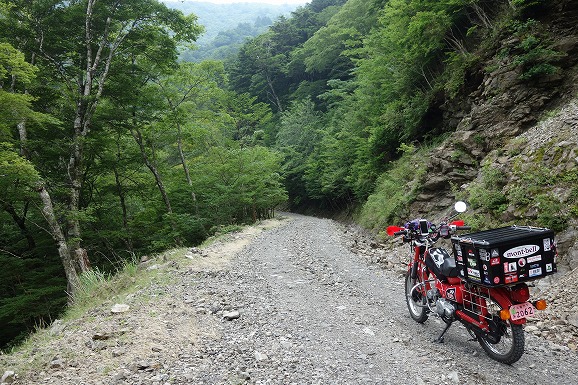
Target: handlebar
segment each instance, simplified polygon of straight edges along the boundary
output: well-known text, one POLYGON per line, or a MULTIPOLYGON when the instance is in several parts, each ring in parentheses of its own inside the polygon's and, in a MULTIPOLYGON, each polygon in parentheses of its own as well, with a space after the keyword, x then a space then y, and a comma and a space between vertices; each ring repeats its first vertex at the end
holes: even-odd
POLYGON ((439 225, 430 222, 425 219, 415 219, 406 223, 404 226, 387 226, 387 234, 390 236, 398 236, 403 235, 403 242, 416 242, 419 244, 423 243, 431 245, 441 238, 448 239, 454 232, 462 230, 471 230, 471 226, 466 226, 463 220, 452 220, 461 213, 465 212, 467 208, 464 202, 458 201, 454 206, 455 214, 446 218, 442 219, 439 225))
POLYGON ((449 238, 451 234, 461 230, 471 230, 471 226, 467 226, 463 225, 463 221, 457 221, 449 223, 441 223, 439 226, 429 223, 429 233, 425 234, 421 233, 420 229, 416 228, 414 223, 419 220, 415 220, 407 223, 404 227, 390 226, 387 229, 387 234, 391 236, 397 236, 404 235, 403 242, 408 242, 412 240, 423 239, 421 240, 429 239, 434 242, 440 238, 449 238))

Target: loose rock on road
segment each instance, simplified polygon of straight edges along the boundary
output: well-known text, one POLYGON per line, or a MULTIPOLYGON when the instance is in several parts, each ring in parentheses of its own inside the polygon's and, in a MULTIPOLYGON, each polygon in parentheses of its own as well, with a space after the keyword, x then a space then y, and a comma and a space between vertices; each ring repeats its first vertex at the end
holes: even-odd
POLYGON ((382 269, 350 251, 346 244, 343 227, 330 220, 291 215, 291 220, 260 235, 235 257, 230 271, 214 276, 204 276, 195 289, 241 314, 237 320, 219 324, 219 338, 202 341, 201 355, 194 366, 199 368, 189 377, 198 383, 299 384, 497 384, 550 384, 555 383, 578 384, 576 353, 526 334, 526 353, 513 367, 490 360, 459 323, 454 324, 448 333, 444 345, 431 342, 443 328, 443 324, 433 317, 423 325, 415 323, 408 315, 404 297, 402 277, 382 269))
POLYGON ((437 384, 578 384, 578 355, 569 348, 526 333, 526 354, 512 366, 500 364, 490 359, 459 323, 451 327, 443 344, 431 342, 443 329, 443 322, 432 316, 424 325, 413 322, 406 309, 401 272, 385 269, 349 247, 357 238, 343 226, 331 220, 286 214, 284 220, 253 227, 204 249, 194 249, 185 255, 179 253, 146 262, 142 269, 166 269, 168 274, 122 299, 127 303, 122 313, 111 313, 112 302, 99 305, 78 319, 56 323, 46 332, 53 337, 30 353, 0 357, 0 373, 10 373, 9 380, 15 384, 102 385, 170 385, 199 384, 215 385, 314 384, 408 384, 412 385, 437 384), (15 362, 24 362, 29 372, 14 371, 15 362))

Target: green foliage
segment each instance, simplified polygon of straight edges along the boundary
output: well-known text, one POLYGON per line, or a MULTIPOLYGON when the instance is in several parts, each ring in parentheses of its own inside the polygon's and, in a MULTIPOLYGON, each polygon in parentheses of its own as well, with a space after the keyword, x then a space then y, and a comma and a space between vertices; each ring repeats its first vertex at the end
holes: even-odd
POLYGON ((326 25, 317 30, 313 36, 304 43, 302 47, 297 47, 293 54, 293 59, 303 62, 306 71, 310 73, 328 73, 343 77, 354 67, 347 53, 351 50, 360 47, 362 43, 361 39, 368 32, 370 27, 375 23, 377 15, 368 13, 371 2, 360 0, 353 0, 347 2, 329 21, 326 25))
POLYGON ((31 191, 41 179, 33 164, 17 154, 12 147, 12 146, 6 143, 0 143, 0 170, 2 170, 2 175, 0 178, 0 194, 2 197, 0 201, 11 201, 12 199, 19 200, 23 199, 23 191, 26 195, 30 195, 31 191))
POLYGON ((520 79, 525 80, 530 80, 553 74, 557 72, 560 68, 555 64, 565 55, 560 52, 554 50, 548 47, 549 41, 548 35, 541 23, 533 19, 527 19, 523 21, 513 20, 508 25, 508 29, 514 38, 511 42, 498 53, 496 60, 509 60, 511 68, 519 68, 520 72, 520 79))
POLYGON ((67 298, 65 293, 66 281, 58 257, 51 256, 26 258, 17 258, 0 251, 0 263, 3 267, 0 272, 0 323, 3 331, 0 337, 0 348, 11 347, 26 338, 27 334, 38 326, 47 324, 59 316, 65 307, 67 298))
POLYGON ((7 43, 0 43, 0 142, 6 142, 10 141, 10 129, 25 120, 40 125, 52 123, 56 123, 56 119, 33 110, 32 105, 35 98, 28 94, 23 92, 24 87, 29 86, 34 79, 38 71, 37 67, 33 66, 26 61, 23 53, 7 43))
POLYGON ((234 122, 234 130, 232 134, 232 138, 246 145, 253 145, 262 144, 261 142, 265 141, 269 142, 268 138, 263 137, 259 130, 270 122, 272 118, 272 113, 269 105, 261 102, 257 102, 255 97, 246 93, 232 95, 228 100, 228 112, 234 122))
POLYGON ((17 50, 11 45, 7 43, 0 43, 0 85, 2 89, 10 88, 13 76, 20 82, 24 84, 29 84, 35 76, 38 69, 27 62, 26 61, 23 53, 17 50))
POLYGON ((481 209, 486 210, 497 215, 501 214, 507 207, 507 198, 503 191, 505 184, 505 174, 500 169, 495 168, 488 164, 483 166, 481 172, 481 180, 478 181, 471 184, 469 188, 469 201, 474 209, 481 209))
POLYGON ((271 104, 273 111, 281 113, 291 104, 291 93, 305 80, 317 80, 303 78, 303 63, 299 60, 291 60, 295 53, 295 49, 306 42, 316 31, 323 27, 345 1, 341 0, 330 0, 328 1, 315 1, 294 11, 289 18, 281 17, 270 27, 269 31, 246 42, 241 48, 236 58, 229 63, 228 68, 231 84, 237 93, 243 93, 247 92, 258 97, 258 101, 271 104))
POLYGON ((444 88, 445 90, 451 98, 456 97, 464 85, 467 70, 471 68, 479 61, 479 57, 471 53, 450 52, 447 55, 446 63, 447 67, 446 73, 449 78, 445 81, 444 88))
POLYGON ((575 188, 575 183, 578 178, 578 172, 569 172, 565 171, 559 174, 553 173, 552 169, 534 159, 530 162, 518 167, 514 170, 514 174, 519 178, 519 183, 509 188, 507 192, 507 197, 510 204, 520 210, 535 212, 535 221, 537 225, 550 228, 556 231, 562 231, 567 225, 568 221, 573 214, 571 208, 577 204, 578 198, 575 194, 569 194, 563 201, 558 195, 543 192, 552 188, 552 185, 556 184, 570 191, 575 188))
POLYGON ((560 202, 559 198, 554 196, 551 194, 546 194, 542 193, 535 196, 534 200, 538 208, 537 223, 541 226, 549 228, 555 231, 561 231, 566 229, 570 213, 563 209, 567 206, 560 202))
MULTIPOLYGON (((359 109, 368 121, 371 158, 376 159, 377 169, 387 161, 395 157, 395 150, 401 142, 410 142, 415 139, 424 140, 435 128, 423 119, 432 106, 433 97, 444 78, 441 74, 443 52, 448 48, 446 36, 463 13, 467 5, 466 1, 447 1, 439 2, 417 1, 389 1, 381 14, 378 25, 368 34, 363 49, 359 50, 361 59, 357 61, 358 68, 356 72, 359 86, 358 93, 359 109)), ((461 69, 461 73, 456 73, 444 87, 453 92, 461 86, 465 67, 471 64, 469 59, 458 65, 458 55, 450 57, 450 63, 461 69)))
POLYGON ((409 205, 421 191, 420 187, 426 174, 425 175, 426 168, 421 160, 428 157, 429 148, 423 148, 416 151, 413 146, 404 144, 401 148, 403 154, 401 158, 391 163, 389 169, 382 174, 378 179, 374 193, 369 196, 360 213, 359 220, 362 225, 375 231, 382 231, 387 225, 391 225, 400 218, 406 218, 409 214, 407 211, 409 205), (419 165, 416 169, 415 165, 419 165))
POLYGON ((509 5, 514 9, 515 14, 522 18, 534 17, 539 14, 541 10, 550 5, 547 0, 509 0, 509 5))
POLYGON ((319 142, 320 136, 320 128, 322 125, 321 114, 314 109, 314 104, 309 100, 294 102, 290 109, 283 113, 279 126, 276 141, 276 146, 280 153, 284 156, 283 169, 283 176, 293 205, 300 206, 307 198, 307 193, 304 187, 306 174, 309 160, 319 142))
POLYGON ((545 1, 541 0, 510 0, 511 5, 516 8, 522 8, 534 6, 543 2, 545 1))
POLYGON ((197 171, 199 176, 195 179, 193 187, 197 194, 201 211, 204 212, 210 223, 217 225, 221 224, 228 225, 248 222, 267 217, 271 209, 286 201, 287 197, 281 182, 280 167, 280 159, 277 154, 263 147, 256 146, 244 148, 213 148, 193 162, 193 166, 197 171))

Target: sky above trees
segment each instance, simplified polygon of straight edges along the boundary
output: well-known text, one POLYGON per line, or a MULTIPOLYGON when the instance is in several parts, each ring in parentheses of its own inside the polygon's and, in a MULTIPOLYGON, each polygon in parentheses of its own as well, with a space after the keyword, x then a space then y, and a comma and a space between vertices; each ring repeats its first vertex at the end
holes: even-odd
POLYGON ((206 2, 218 4, 242 3, 261 3, 281 5, 286 4, 305 4, 310 1, 304 0, 182 0, 188 2, 206 2))

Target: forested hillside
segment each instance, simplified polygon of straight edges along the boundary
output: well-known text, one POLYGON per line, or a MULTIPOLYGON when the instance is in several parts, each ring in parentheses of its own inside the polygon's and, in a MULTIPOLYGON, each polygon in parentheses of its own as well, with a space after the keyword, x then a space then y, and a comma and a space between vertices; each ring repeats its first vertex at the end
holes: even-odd
POLYGON ((228 61, 179 62, 177 47, 194 42, 203 31, 193 13, 188 17, 153 0, 134 0, 118 3, 99 0, 55 2, 0 1, 0 184, 2 204, 0 250, 0 324, 4 325, 3 343, 59 314, 87 271, 112 271, 139 256, 179 245, 195 245, 218 230, 270 215, 275 206, 288 200, 291 209, 348 214, 377 233, 386 224, 426 213, 436 214, 457 199, 466 199, 472 208, 469 221, 476 229, 512 223, 551 227, 562 234, 561 251, 568 251, 578 236, 571 232, 578 218, 576 93, 578 81, 578 4, 569 0, 314 0, 275 22, 266 32, 245 42, 237 55, 228 61))
POLYGON ((198 17, 198 21, 204 28, 204 32, 197 40, 194 47, 181 47, 181 58, 185 61, 200 61, 208 59, 224 59, 236 53, 241 45, 248 39, 256 36, 266 31, 269 26, 278 18, 288 16, 298 6, 294 4, 274 4, 241 2, 229 4, 217 4, 209 2, 185 1, 163 1, 167 6, 181 11, 186 15, 193 14, 198 17))
POLYGON ((237 94, 229 89, 223 62, 179 63, 177 47, 194 41, 202 31, 194 15, 186 16, 154 0, 108 1, 90 0, 67 2, 0 1, 0 227, 0 326, 0 346, 58 316, 81 284, 85 272, 94 269, 108 274, 146 253, 152 253, 180 245, 195 245, 225 227, 270 216, 274 207, 287 199, 281 182, 279 155, 263 146, 259 131, 271 121, 271 108, 248 94, 237 94))
MULTIPOLYGON (((464 159, 477 170, 485 154, 531 126, 547 111, 572 96, 575 71, 575 7, 572 2, 534 1, 420 1, 351 0, 344 1, 315 1, 287 22, 275 24, 268 32, 245 44, 229 71, 232 84, 238 92, 249 92, 271 106, 279 121, 270 137, 274 138, 274 146, 285 155, 284 174, 293 207, 303 206, 346 207, 363 203, 372 194, 377 183, 390 190, 381 203, 370 209, 381 221, 395 219, 420 192, 419 186, 432 162, 430 149, 458 128, 462 128, 477 105, 503 97, 507 84, 519 92, 514 105, 483 109, 488 121, 468 128, 482 145, 472 157, 467 148, 452 152, 451 157, 464 159), (390 178, 382 174, 395 166, 390 162, 419 150, 415 165, 390 178), (516 104, 530 98, 539 99, 541 104, 526 106, 515 117, 503 109, 516 110, 516 104)), ((476 178, 477 172, 464 169, 460 183, 476 178)))

